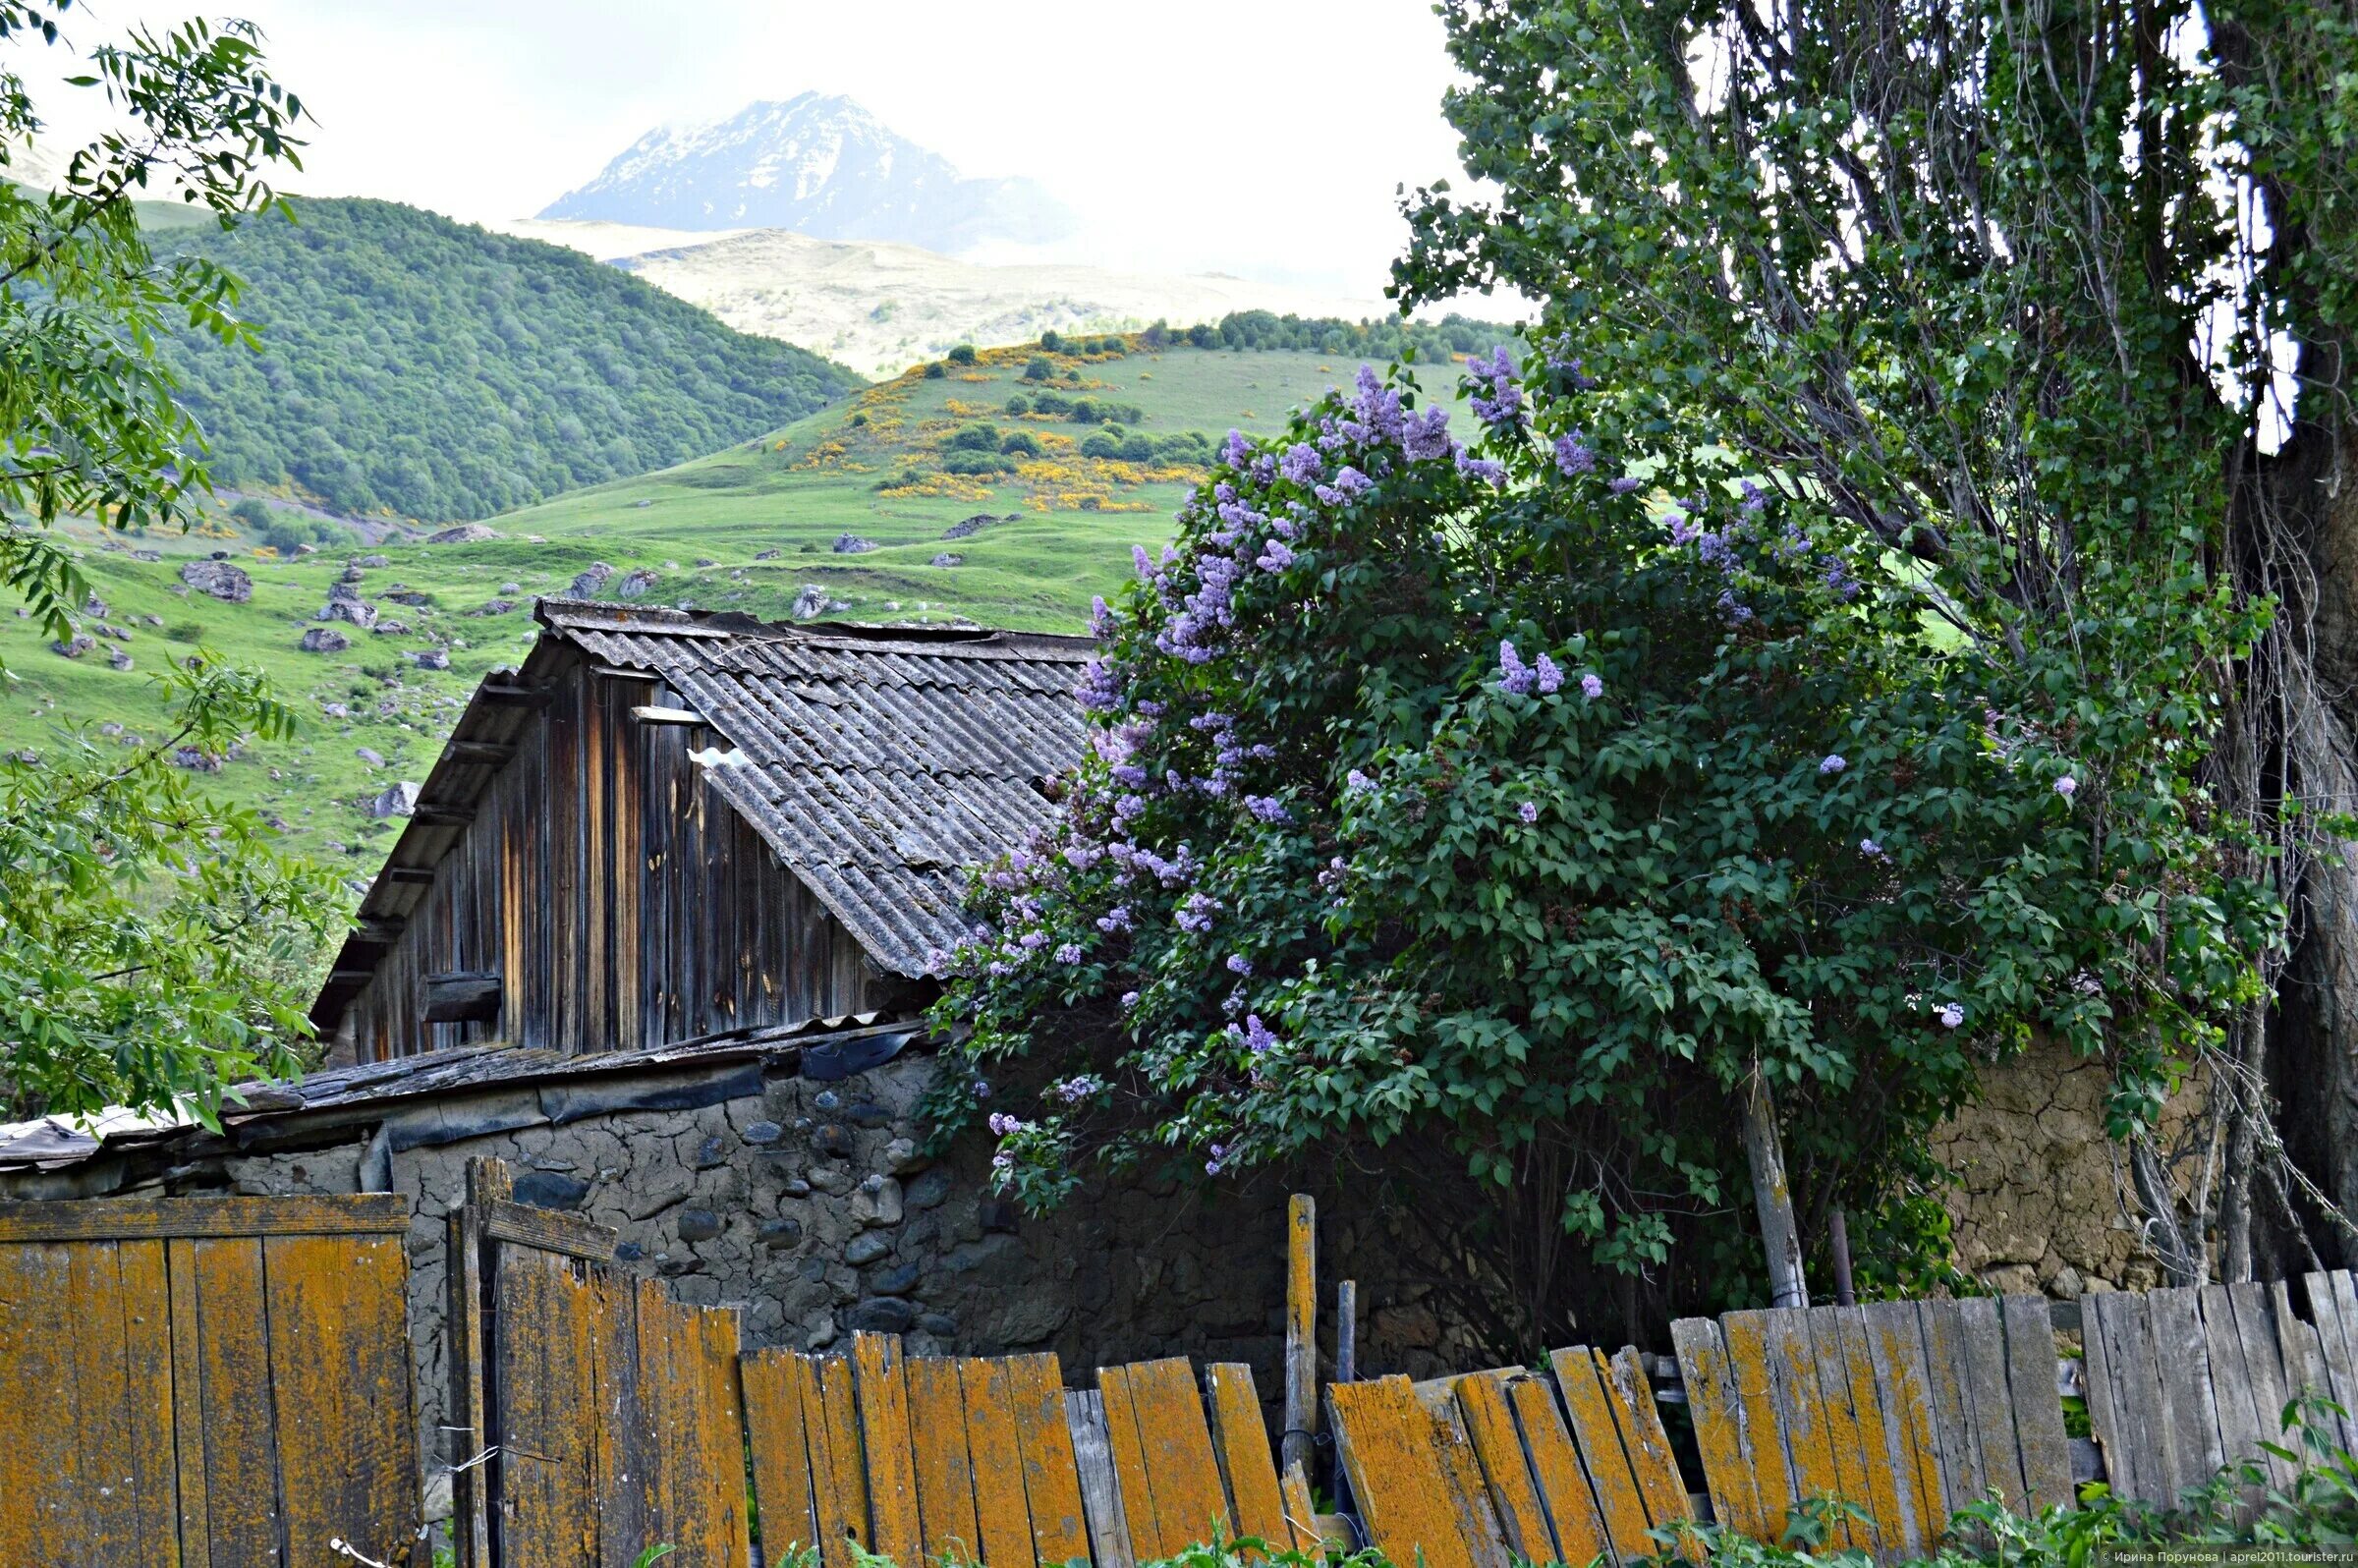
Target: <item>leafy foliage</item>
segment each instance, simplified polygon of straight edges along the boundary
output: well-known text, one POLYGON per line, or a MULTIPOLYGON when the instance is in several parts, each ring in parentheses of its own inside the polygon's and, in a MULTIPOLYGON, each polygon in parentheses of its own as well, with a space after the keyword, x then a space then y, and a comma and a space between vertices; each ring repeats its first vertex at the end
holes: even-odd
POLYGON ((1211 1175, 1376 1145, 1417 1177, 1413 1216, 1472 1260, 1454 1303, 1505 1351, 1544 1342, 1620 1274, 1669 1275, 1682 1302, 1743 1300, 1758 1277, 1733 1126, 1740 1088, 1757 1069, 1778 1088, 1792 1161, 1811 1203, 1846 1203, 1889 1287, 1938 1265, 1927 1135, 1971 1092, 1976 1064, 2043 1033, 2122 1057, 2121 1123, 2152 1114, 2177 1058, 2253 996, 2250 953, 2274 926, 2266 894, 2221 857, 2178 775, 2204 646, 2157 650, 2130 708, 2059 696, 1993 647, 1942 629, 1935 584, 1798 485, 1767 490, 1716 456, 1656 442, 1649 386, 1621 396, 1553 347, 1522 385, 1503 349, 1466 386, 1484 433, 1472 449, 1370 372, 1262 446, 1232 435, 1212 479, 1180 514, 1179 541, 1100 622, 1110 644, 1081 692, 1105 727, 1047 831, 982 880, 979 937, 955 955, 937 1022, 966 1032, 967 1073, 946 1075, 934 1108, 953 1127, 989 1110, 1002 1184, 1043 1208, 1101 1172, 1184 1160, 1211 1175))
POLYGON ((246 313, 258 328, 260 353, 183 333, 165 346, 188 407, 204 427, 220 482, 250 488, 294 488, 351 514, 387 510, 429 522, 477 519, 577 487, 662 468, 747 439, 811 413, 860 383, 851 371, 791 345, 746 335, 641 280, 561 247, 498 236, 398 203, 354 199, 306 200, 294 221, 276 213, 181 241, 187 261, 234 270, 244 282, 246 313))
MULTIPOLYGON (((2358 517, 2331 497, 2348 456, 2358 149, 2350 109, 2358 27, 2343 0, 2105 1, 2031 12, 1993 0, 1871 0, 1871 4, 1449 0, 1439 7, 1464 83, 1446 98, 1472 194, 1438 181, 1407 201, 1414 241, 1394 274, 1404 304, 1503 287, 1544 303, 1544 326, 1577 328, 1590 364, 1665 448, 1731 450, 1924 568, 1930 612, 2000 661, 2053 721, 2169 738, 2153 756, 2153 787, 2202 824, 2249 821, 2218 848, 2315 916, 2305 930, 2347 945, 2347 809, 2351 796, 2349 672, 2358 661, 2334 588, 2358 517), (2337 886, 2302 890, 2305 877, 2336 866, 2337 886)), ((2176 1281, 2250 1271, 2251 1216, 2268 1188, 2277 1235, 2297 1235, 2296 1169, 2274 1157, 2263 1085, 2300 1067, 2268 1058, 2272 1033, 2345 1038, 2358 998, 2333 996, 2348 959, 2325 954, 2310 984, 2229 1026, 2211 1051, 2219 1092, 2174 1157, 2139 1129, 2128 1151, 2155 1247, 2176 1281)), ((2154 1092, 2152 1040, 2116 1027, 2103 1040, 2132 1103, 2154 1092)), ((2166 909, 2195 892, 2141 868, 2131 876, 2166 909)), ((2290 948, 2272 940, 2250 954, 2272 983, 2290 948)))
POLYGON ((128 754, 84 730, 60 730, 49 748, 0 756, 0 1087, 11 1114, 93 1112, 112 1105, 164 1110, 179 1100, 208 1120, 219 1110, 222 1085, 260 1073, 283 1075, 298 1067, 297 1044, 308 1036, 309 957, 340 925, 341 894, 326 870, 283 854, 256 813, 209 800, 186 765, 226 754, 248 736, 284 737, 293 721, 259 679, 196 654, 162 674, 182 717, 175 733, 128 754))

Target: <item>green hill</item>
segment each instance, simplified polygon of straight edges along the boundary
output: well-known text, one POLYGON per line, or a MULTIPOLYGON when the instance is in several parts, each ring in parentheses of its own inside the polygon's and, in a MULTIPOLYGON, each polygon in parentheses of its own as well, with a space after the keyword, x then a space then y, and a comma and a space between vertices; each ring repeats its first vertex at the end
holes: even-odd
POLYGON ((208 431, 218 481, 241 489, 296 494, 347 515, 387 512, 433 523, 478 519, 571 489, 672 465, 805 416, 861 383, 848 369, 781 342, 738 333, 697 308, 568 249, 500 236, 397 203, 358 199, 304 199, 294 222, 268 215, 226 232, 202 225, 158 227, 158 247, 202 252, 246 281, 240 311, 262 328, 261 353, 184 336, 166 350, 185 384, 185 401, 208 431))
MULTIPOLYGON (((1028 629, 1081 631, 1094 593, 1110 592, 1128 574, 1133 543, 1158 550, 1207 452, 1231 426, 1263 431, 1358 369, 1359 357, 1299 348, 1207 348, 1140 335, 992 351, 874 386, 765 434, 672 468, 577 491, 490 520, 494 537, 434 545, 400 536, 283 557, 226 510, 197 534, 102 535, 83 525, 70 529, 106 615, 84 620, 95 642, 72 659, 54 654, 29 619, 0 616, 0 659, 16 679, 0 692, 0 746, 40 751, 65 721, 121 725, 124 736, 155 736, 164 715, 147 675, 197 642, 271 671, 303 720, 293 741, 253 746, 223 763, 214 787, 286 824, 297 846, 370 874, 399 824, 370 818, 367 803, 396 780, 423 778, 469 691, 491 668, 516 663, 532 642, 532 598, 562 592, 598 562, 614 569, 597 593, 785 618, 814 594, 832 619, 973 622, 1028 629), (189 588, 180 569, 218 551, 251 575, 251 599, 231 604, 189 588), (334 583, 357 562, 357 589, 380 617, 374 629, 316 620, 334 583), (343 650, 304 652, 305 633, 324 626, 350 639, 343 650)), ((1239 320, 1224 341, 1340 342, 1390 351, 1390 331, 1239 320)), ((1420 360, 1438 360, 1460 338, 1487 346, 1494 331, 1465 326, 1420 330, 1420 360)), ((1430 381, 1448 400, 1454 377, 1444 365, 1430 381)))

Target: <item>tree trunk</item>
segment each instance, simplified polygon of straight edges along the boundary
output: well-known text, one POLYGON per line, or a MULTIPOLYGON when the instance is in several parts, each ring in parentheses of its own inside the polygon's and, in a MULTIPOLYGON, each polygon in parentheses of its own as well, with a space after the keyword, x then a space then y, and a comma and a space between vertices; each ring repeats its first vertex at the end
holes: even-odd
POLYGON ((1808 1307, 1809 1301, 1803 1266, 1803 1251, 1783 1160, 1771 1092, 1757 1067, 1747 1083, 1743 1107, 1743 1138, 1767 1259, 1773 1307, 1808 1307))

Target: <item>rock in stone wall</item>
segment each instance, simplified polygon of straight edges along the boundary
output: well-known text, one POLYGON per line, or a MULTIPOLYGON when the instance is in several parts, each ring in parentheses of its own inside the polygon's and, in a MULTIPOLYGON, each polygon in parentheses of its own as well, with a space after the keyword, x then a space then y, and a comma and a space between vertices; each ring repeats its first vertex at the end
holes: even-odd
MULTIPOLYGON (((2134 1200, 2118 1151, 2104 1131, 2109 1073, 2103 1062, 2081 1059, 2059 1044, 2041 1041, 2018 1057, 1981 1071, 1981 1099, 1942 1128, 1933 1151, 1959 1179, 1947 1198, 1958 1266, 1993 1288, 2072 1297, 2091 1290, 2150 1288, 2162 1282, 2158 1266, 2140 1240, 2134 1200)), ((2199 1083, 2182 1092, 2163 1111, 2164 1142, 2203 1105, 2199 1083)))

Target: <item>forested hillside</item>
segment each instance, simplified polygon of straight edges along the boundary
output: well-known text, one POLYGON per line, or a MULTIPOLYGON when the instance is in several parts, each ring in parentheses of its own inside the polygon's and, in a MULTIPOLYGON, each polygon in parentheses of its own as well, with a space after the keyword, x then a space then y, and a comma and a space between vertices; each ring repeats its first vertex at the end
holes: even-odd
POLYGON ((304 200, 295 221, 258 217, 228 233, 208 228, 175 230, 158 243, 204 252, 246 281, 241 312, 263 329, 261 353, 183 336, 168 351, 185 383, 185 399, 210 435, 216 480, 241 489, 301 491, 343 513, 389 511, 429 522, 478 519, 573 488, 667 467, 794 420, 859 383, 852 371, 788 344, 739 333, 697 308, 571 250, 493 234, 404 205, 370 199, 304 200))

